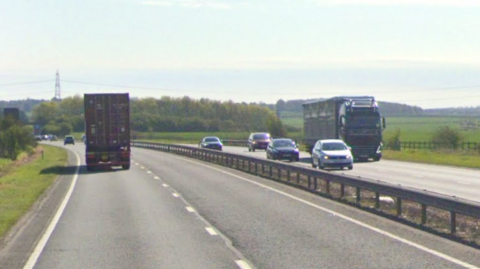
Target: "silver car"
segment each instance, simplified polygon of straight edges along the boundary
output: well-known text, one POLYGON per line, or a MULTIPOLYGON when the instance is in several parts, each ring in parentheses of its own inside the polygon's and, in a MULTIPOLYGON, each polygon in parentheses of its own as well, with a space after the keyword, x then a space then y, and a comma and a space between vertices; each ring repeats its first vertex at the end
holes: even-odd
POLYGON ((350 149, 342 140, 336 139, 328 139, 326 140, 318 140, 312 150, 312 167, 314 168, 319 167, 320 169, 324 169, 328 167, 333 168, 338 168, 342 169, 346 166, 349 170, 353 169, 353 157, 350 149))

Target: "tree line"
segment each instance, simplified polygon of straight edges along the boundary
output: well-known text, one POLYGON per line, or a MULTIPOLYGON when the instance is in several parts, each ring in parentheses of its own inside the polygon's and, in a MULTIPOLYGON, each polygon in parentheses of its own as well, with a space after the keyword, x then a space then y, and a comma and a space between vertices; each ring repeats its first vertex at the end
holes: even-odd
MULTIPOLYGON (((203 98, 198 100, 187 97, 176 98, 164 96, 160 98, 131 98, 130 103, 131 130, 141 132, 208 132, 267 131, 277 136, 286 136, 286 132, 282 123, 273 110, 266 106, 258 104, 236 103, 232 101, 217 101, 203 98)), ((55 134, 61 136, 76 132, 85 132, 83 96, 66 97, 59 101, 45 101, 37 104, 32 109, 29 121, 35 127, 41 128, 41 134, 55 134)))
POLYGON ((169 132, 215 132, 219 131, 226 132, 249 131, 271 131, 277 129, 284 133, 284 127, 272 109, 256 104, 236 103, 229 101, 224 102, 207 99, 196 100, 188 97, 176 98, 164 96, 159 99, 152 98, 134 99, 131 100, 131 115, 132 129, 138 131, 169 132))

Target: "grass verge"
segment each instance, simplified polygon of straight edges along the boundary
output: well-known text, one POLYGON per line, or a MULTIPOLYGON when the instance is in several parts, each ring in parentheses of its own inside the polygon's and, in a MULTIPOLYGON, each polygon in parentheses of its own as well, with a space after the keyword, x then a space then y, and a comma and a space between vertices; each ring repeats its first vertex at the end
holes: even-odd
POLYGON ((400 151, 384 150, 382 158, 390 160, 395 160, 412 162, 421 163, 443 165, 447 165, 459 167, 474 168, 480 168, 480 155, 476 152, 455 151, 447 150, 441 151, 419 150, 404 150, 400 151))
POLYGON ((55 173, 51 173, 41 174, 42 170, 66 166, 65 165, 67 158, 67 152, 61 148, 45 145, 41 145, 37 153, 31 156, 22 155, 17 162, 3 162, 4 166, 0 166, 0 171, 6 171, 6 173, 0 177, 0 237, 14 225, 28 210, 54 181, 57 176, 55 173), (41 151, 43 149, 43 159, 41 151))

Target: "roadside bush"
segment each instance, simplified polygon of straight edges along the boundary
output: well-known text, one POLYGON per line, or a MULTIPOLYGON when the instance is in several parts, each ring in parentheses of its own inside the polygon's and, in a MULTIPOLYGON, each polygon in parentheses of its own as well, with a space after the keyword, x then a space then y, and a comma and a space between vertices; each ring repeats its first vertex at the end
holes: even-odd
POLYGON ((436 130, 432 137, 432 141, 437 147, 442 148, 458 149, 460 147, 461 143, 464 139, 463 135, 457 130, 453 129, 448 126, 444 126, 436 130))
POLYGON ((32 136, 29 128, 22 126, 18 123, 16 123, 11 125, 7 128, 0 131, 0 158, 8 158, 12 160, 16 160, 18 156, 21 152, 30 152, 35 146, 35 142, 32 136))
POLYGON ((394 132, 392 136, 386 141, 386 145, 388 149, 399 151, 401 150, 400 135, 401 133, 399 128, 397 128, 394 132))

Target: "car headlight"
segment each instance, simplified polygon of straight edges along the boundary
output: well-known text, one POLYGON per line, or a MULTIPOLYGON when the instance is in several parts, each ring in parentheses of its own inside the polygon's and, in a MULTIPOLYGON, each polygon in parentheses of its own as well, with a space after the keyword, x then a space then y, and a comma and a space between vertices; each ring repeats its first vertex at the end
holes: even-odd
POLYGON ((329 156, 324 155, 323 158, 324 159, 329 159, 329 156))
POLYGON ((347 155, 346 158, 347 159, 351 159, 353 157, 351 155, 347 155))
POLYGON ((256 142, 254 141, 252 141, 252 144, 256 144, 256 142))

